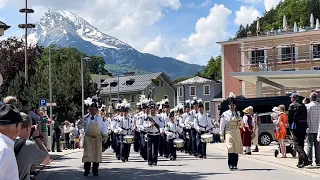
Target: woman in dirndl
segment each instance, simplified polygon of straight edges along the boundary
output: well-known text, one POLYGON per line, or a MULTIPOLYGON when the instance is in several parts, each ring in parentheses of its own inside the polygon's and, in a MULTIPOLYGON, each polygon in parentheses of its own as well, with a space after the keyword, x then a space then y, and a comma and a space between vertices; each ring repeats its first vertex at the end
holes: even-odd
POLYGON ((243 117, 243 121, 244 125, 243 128, 240 129, 241 133, 242 141, 243 145, 245 148, 245 154, 247 155, 251 155, 251 145, 254 133, 254 128, 255 126, 253 118, 253 108, 254 107, 250 106, 246 108, 242 111, 246 114, 243 117))
POLYGON ((235 97, 237 97, 232 93, 231 92, 228 98, 229 102, 229 110, 225 111, 221 116, 220 121, 220 130, 221 140, 226 142, 225 143, 228 151, 228 165, 230 170, 235 170, 237 169, 238 161, 238 156, 239 154, 243 154, 243 147, 240 134, 240 130, 243 126, 242 120, 236 111, 235 97))

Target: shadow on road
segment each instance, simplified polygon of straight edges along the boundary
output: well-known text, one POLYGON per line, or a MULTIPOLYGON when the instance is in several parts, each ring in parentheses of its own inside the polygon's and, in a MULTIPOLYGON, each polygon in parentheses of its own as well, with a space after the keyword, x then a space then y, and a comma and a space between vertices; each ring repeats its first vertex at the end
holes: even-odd
POLYGON ((109 169, 103 168, 99 170, 100 177, 83 177, 83 171, 78 169, 55 170, 53 174, 48 176, 47 180, 56 180, 60 179, 60 180, 64 179, 71 180, 94 179, 96 180, 109 179, 132 180, 190 180, 199 180, 209 176, 221 174, 229 174, 227 173, 213 173, 183 172, 176 172, 168 170, 156 170, 151 167, 149 169, 133 168, 115 168, 109 169))
POLYGON ((250 169, 239 169, 236 171, 272 171, 276 169, 266 169, 260 168, 262 169, 257 168, 254 168, 250 169))

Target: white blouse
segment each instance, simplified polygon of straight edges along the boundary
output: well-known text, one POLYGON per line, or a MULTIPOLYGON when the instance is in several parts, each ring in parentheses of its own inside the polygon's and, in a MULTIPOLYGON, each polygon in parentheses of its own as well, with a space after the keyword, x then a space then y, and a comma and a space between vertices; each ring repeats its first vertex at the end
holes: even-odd
POLYGON ((14 141, 12 140, 8 137, 3 134, 0 133, 0 180, 19 180, 19 173, 16 158, 14 152, 14 141))

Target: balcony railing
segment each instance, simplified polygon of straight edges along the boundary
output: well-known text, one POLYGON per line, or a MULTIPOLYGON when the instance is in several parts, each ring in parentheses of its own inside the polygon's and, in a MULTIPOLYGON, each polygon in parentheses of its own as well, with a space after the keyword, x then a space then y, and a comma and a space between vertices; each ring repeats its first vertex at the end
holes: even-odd
MULTIPOLYGON (((301 68, 298 64, 305 63, 309 63, 319 61, 320 64, 320 50, 317 51, 303 52, 292 53, 278 54, 278 52, 272 53, 270 53, 266 55, 262 55, 253 57, 245 58, 243 64, 241 64, 241 67, 247 67, 251 69, 255 69, 259 71, 278 71, 284 68, 287 69, 291 68, 292 69, 297 69, 298 66, 300 70, 301 68)), ((307 67, 303 67, 302 69, 307 70, 316 70, 312 68, 312 64, 309 64, 311 65, 307 67)))

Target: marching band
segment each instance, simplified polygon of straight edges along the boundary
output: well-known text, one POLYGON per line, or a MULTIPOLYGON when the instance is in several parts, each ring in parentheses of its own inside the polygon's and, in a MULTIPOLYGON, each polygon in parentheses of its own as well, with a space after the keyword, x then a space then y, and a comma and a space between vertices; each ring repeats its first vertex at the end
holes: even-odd
MULTIPOLYGON (((179 104, 175 107, 169 110, 169 99, 164 99, 157 103, 141 94, 140 100, 136 105, 137 112, 131 115, 131 110, 130 103, 125 100, 118 102, 115 106, 113 115, 109 107, 109 112, 105 114, 105 109, 101 109, 100 115, 92 116, 95 106, 93 102, 90 108, 90 114, 84 118, 85 128, 84 152, 83 161, 85 164, 85 177, 90 173, 90 162, 93 162, 93 175, 98 176, 98 165, 101 161, 101 153, 94 150, 102 146, 96 140, 102 140, 103 147, 103 151, 110 147, 114 150, 116 158, 124 162, 128 162, 132 143, 134 152, 140 152, 141 157, 148 162, 148 166, 156 166, 158 161, 158 155, 169 159, 173 161, 177 159, 177 150, 199 158, 207 158, 207 143, 211 143, 213 139, 214 124, 209 114, 205 110, 202 100, 195 97, 191 100, 187 100, 185 104, 179 104), (100 123, 100 119, 106 121, 105 123, 100 123), (98 119, 97 123, 93 119, 98 119)), ((240 137, 238 116, 233 111, 235 106, 234 102, 230 99, 230 110, 223 113, 221 120, 222 127, 220 130, 221 138, 225 139, 228 147, 229 163, 230 169, 237 169, 238 154, 242 153, 241 141, 240 137)))

